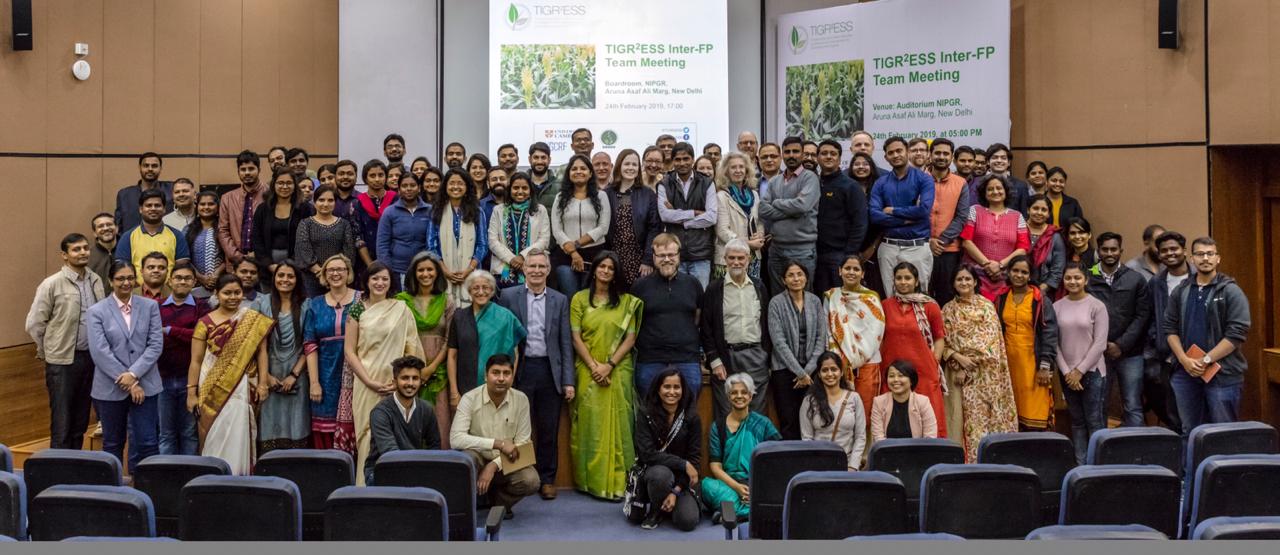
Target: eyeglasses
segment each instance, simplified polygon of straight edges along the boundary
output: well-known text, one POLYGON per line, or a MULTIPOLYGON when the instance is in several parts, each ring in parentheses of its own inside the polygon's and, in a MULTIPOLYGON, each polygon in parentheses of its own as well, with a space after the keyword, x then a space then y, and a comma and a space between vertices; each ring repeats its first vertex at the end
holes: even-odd
POLYGON ((678 253, 668 254, 658 254, 656 253, 652 256, 656 259, 660 259, 665 260, 678 258, 678 253))
POLYGON ((345 268, 330 268, 325 270, 326 273, 331 274, 343 274, 348 273, 349 270, 345 268))
POLYGON ((1217 256, 1219 254, 1216 252, 1196 252, 1192 254, 1192 258, 1203 259, 1209 259, 1217 256))

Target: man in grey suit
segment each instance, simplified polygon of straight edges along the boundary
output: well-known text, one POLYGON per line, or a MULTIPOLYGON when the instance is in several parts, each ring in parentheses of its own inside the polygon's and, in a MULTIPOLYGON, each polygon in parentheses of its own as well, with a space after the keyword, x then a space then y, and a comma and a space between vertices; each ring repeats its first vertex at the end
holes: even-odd
POLYGON ((157 364, 163 348, 163 334, 159 306, 155 301, 132 294, 138 280, 132 263, 116 260, 110 270, 112 294, 93 305, 87 312, 87 331, 90 354, 96 367, 91 394, 103 431, 103 450, 122 458, 127 429, 129 449, 128 468, 132 474, 141 460, 158 453, 158 394, 163 390, 157 364))
POLYGON ((781 279, 788 261, 796 261, 806 268, 809 275, 813 275, 816 264, 817 221, 820 190, 820 181, 815 173, 803 167, 803 139, 793 136, 785 138, 782 144, 782 155, 786 170, 770 180, 767 194, 762 195, 758 209, 760 217, 764 219, 770 234, 768 257, 769 289, 772 296, 786 290, 781 279))
POLYGON ((564 402, 574 399, 576 380, 570 323, 569 300, 564 294, 547 287, 547 278, 551 270, 549 256, 545 250, 534 248, 525 257, 525 284, 504 289, 497 302, 517 316, 529 334, 519 346, 519 366, 514 386, 528 397, 536 442, 535 448, 536 466, 541 482, 540 495, 547 500, 556 498, 555 482, 558 454, 557 444, 560 416, 564 402))

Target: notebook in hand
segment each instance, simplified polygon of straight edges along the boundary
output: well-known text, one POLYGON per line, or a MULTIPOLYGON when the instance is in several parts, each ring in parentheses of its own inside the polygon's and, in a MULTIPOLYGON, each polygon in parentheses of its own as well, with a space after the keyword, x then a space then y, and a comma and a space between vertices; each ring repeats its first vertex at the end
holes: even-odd
POLYGON ((501 461, 500 466, 502 473, 508 475, 524 468, 535 464, 536 460, 533 443, 531 442, 521 444, 517 445, 517 457, 515 461, 511 461, 504 455, 498 455, 501 461))
MULTIPOLYGON (((1220 370, 1221 366, 1218 362, 1214 362, 1206 367, 1205 371, 1200 377, 1204 383, 1208 383, 1216 374, 1220 370)), ((1186 352, 1187 356, 1194 360, 1202 360, 1206 354, 1199 346, 1193 344, 1186 352)))

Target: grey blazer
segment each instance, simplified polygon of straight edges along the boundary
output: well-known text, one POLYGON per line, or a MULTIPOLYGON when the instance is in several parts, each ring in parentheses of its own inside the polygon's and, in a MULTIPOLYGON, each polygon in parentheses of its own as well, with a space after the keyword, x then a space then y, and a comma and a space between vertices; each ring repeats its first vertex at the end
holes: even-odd
POLYGON ((789 297, 789 293, 784 291, 776 296, 770 301, 768 311, 768 325, 770 338, 773 344, 773 350, 771 354, 771 366, 774 371, 787 370, 798 376, 812 374, 817 367, 817 359, 827 348, 829 334, 825 310, 820 299, 810 292, 805 291, 803 316, 806 328, 805 343, 801 346, 799 328, 801 316, 795 309, 789 297))
POLYGON ((131 301, 131 327, 126 325, 113 294, 108 296, 87 309, 87 332, 91 356, 96 366, 91 393, 93 399, 108 401, 120 401, 128 398, 128 393, 120 389, 114 382, 124 372, 132 372, 138 379, 147 397, 158 394, 163 389, 156 363, 163 349, 163 332, 158 303, 145 297, 134 296, 131 301))
MULTIPOLYGON (((561 293, 547 286, 545 290, 546 297, 545 320, 545 343, 553 377, 558 391, 563 393, 565 385, 576 387, 575 354, 572 345, 572 334, 570 324, 569 299, 561 293)), ((527 300, 528 289, 524 284, 502 290, 498 299, 498 304, 514 313, 523 325, 528 329, 527 300)), ((523 358, 527 338, 518 347, 523 358)))

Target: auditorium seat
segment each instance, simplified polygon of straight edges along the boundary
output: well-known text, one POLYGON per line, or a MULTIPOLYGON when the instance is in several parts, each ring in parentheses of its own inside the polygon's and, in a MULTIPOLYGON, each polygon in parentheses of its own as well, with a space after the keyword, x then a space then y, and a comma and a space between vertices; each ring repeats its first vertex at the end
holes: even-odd
POLYGON ((182 494, 182 488, 194 478, 206 475, 230 475, 231 471, 228 463, 221 458, 191 455, 153 455, 139 462, 132 476, 133 486, 150 497, 155 511, 157 535, 174 538, 178 537, 182 494))
MULTIPOLYGON (((738 523, 735 512, 721 510, 724 522, 740 524, 736 529, 738 539, 782 539, 783 507, 788 486, 793 477, 804 471, 847 471, 848 460, 843 448, 832 442, 823 440, 813 441, 788 440, 784 441, 766 441, 756 446, 751 455, 750 471, 748 487, 750 491, 750 518, 748 523, 738 523)), ((731 535, 732 531, 726 526, 726 534, 731 535)))
POLYGON ((255 475, 280 477, 291 481, 298 486, 302 501, 303 519, 303 541, 318 541, 324 538, 324 528, 326 520, 326 501, 333 492, 341 488, 355 484, 355 466, 349 453, 336 450, 282 449, 269 452, 259 458, 254 469, 255 475))
POLYGON ((922 492, 920 502, 920 531, 952 533, 968 539, 1021 539, 1040 525, 1040 481, 1033 471, 1022 466, 983 464, 938 464, 926 471, 922 480, 922 492))
POLYGON ((466 454, 458 451, 420 450, 403 450, 388 453, 380 457, 375 466, 374 478, 376 486, 421 487, 435 490, 444 496, 448 510, 449 537, 451 541, 498 541, 504 509, 499 506, 491 507, 483 528, 477 528, 476 517, 476 471, 472 458, 466 454))
POLYGON ((73 484, 117 486, 122 485, 121 463, 114 455, 105 452, 57 449, 45 449, 32 454, 24 463, 23 478, 26 484, 29 506, 31 500, 46 488, 60 484, 73 484))
POLYGON ((919 502, 921 494, 921 481, 925 472, 931 467, 937 464, 964 464, 964 450, 960 445, 947 439, 931 438, 913 438, 911 439, 885 439, 873 444, 868 452, 866 469, 886 472, 899 478, 905 487, 907 499, 907 519, 905 524, 908 530, 918 529, 919 502))
POLYGON ((895 534, 905 532, 905 490, 900 480, 890 474, 875 471, 857 472, 840 471, 807 471, 797 474, 789 483, 784 501, 782 539, 839 539, 857 535, 895 534))
POLYGON ((418 487, 366 486, 366 487, 346 486, 333 491, 325 505, 323 529, 325 541, 448 541, 448 509, 444 496, 435 490, 418 487))
POLYGON ((76 536, 61 540, 61 542, 68 543, 171 543, 177 543, 178 540, 168 537, 114 537, 92 536, 76 536))
POLYGON ((1242 422, 1210 424, 1203 424, 1193 429, 1187 437, 1186 454, 1184 463, 1185 477, 1182 511, 1182 523, 1186 530, 1192 530, 1190 523, 1192 494, 1195 487, 1196 471, 1204 460, 1215 455, 1258 454, 1273 454, 1278 452, 1276 429, 1265 423, 1250 421, 1242 422))
POLYGON ((205 475, 191 480, 182 490, 180 539, 186 541, 301 541, 301 506, 300 495, 295 484, 282 478, 261 476, 225 476, 205 475))
POLYGON ((1204 520, 1197 525, 1190 539, 1197 540, 1280 540, 1280 516, 1259 516, 1257 517, 1215 517, 1204 520))
POLYGON ((14 463, 11 450, 5 444, 0 444, 0 471, 4 472, 13 473, 14 471, 14 463))
POLYGON ((1280 455, 1243 455, 1214 455, 1204 460, 1197 469, 1190 508, 1190 516, 1184 529, 1185 536, 1202 521, 1219 516, 1280 516, 1280 455))
POLYGON ((868 536, 855 536, 846 538, 846 540, 853 541, 961 541, 965 541, 964 538, 953 534, 943 533, 918 533, 889 534, 868 536))
POLYGON ((0 543, 4 543, 17 542, 18 540, 14 538, 4 535, 0 535, 0 543))
POLYGON ((1056 523, 1064 476, 1077 465, 1073 445, 1066 436, 1053 432, 991 433, 981 439, 978 449, 977 462, 991 464, 1011 464, 1029 468, 1037 474, 1041 483, 1042 524, 1056 523))
POLYGON ((0 472, 0 535, 12 537, 21 540, 26 539, 27 501, 24 482, 22 477, 9 472, 0 472))
POLYGON ((1045 540, 1049 541, 1066 540, 1098 540, 1102 541, 1123 540, 1165 540, 1169 539, 1166 535, 1150 527, 1138 524, 1116 525, 1081 525, 1055 525, 1045 526, 1032 531, 1024 539, 1029 540, 1045 540))
POLYGON ((1159 531, 1168 537, 1177 537, 1178 531, 1181 482, 1174 472, 1158 465, 1112 465, 1092 466, 1086 465, 1071 470, 1064 479, 1058 525, 1114 525, 1141 524, 1159 531))
POLYGON ((1182 465, 1182 437, 1178 434, 1163 427, 1124 427, 1099 430, 1090 437, 1086 458, 1086 465, 1109 465, 1113 464, 1134 465, 1158 465, 1169 469, 1181 478, 1183 474, 1182 465))
POLYGON ((154 537, 155 533, 154 512, 150 498, 132 487, 70 484, 62 484, 48 487, 34 498, 30 507, 29 522, 29 536, 34 541, 55 541, 70 537, 81 536, 154 537))

